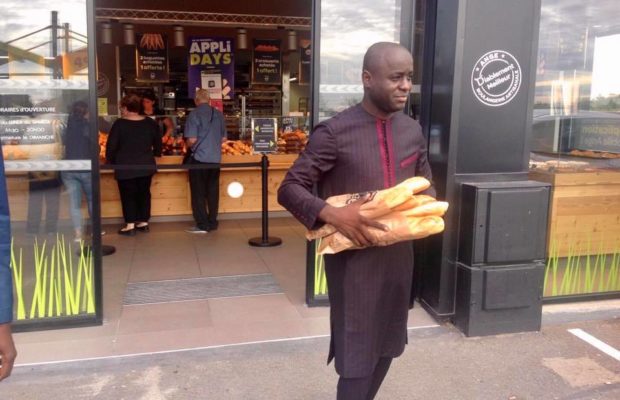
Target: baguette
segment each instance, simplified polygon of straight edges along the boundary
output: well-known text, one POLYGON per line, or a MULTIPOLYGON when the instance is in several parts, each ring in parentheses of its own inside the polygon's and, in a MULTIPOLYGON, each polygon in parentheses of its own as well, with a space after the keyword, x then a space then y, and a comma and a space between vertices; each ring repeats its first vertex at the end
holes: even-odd
MULTIPOLYGON (((434 201, 433 197, 424 195, 412 196, 429 188, 431 184, 428 180, 422 177, 412 177, 391 188, 381 190, 372 192, 352 194, 347 194, 329 197, 326 201, 329 205, 336 207, 342 207, 360 199, 365 195, 370 195, 369 199, 360 207, 360 214, 365 217, 370 218, 376 218, 389 213, 396 209, 408 209, 415 206, 434 201)), ((336 228, 329 224, 326 224, 317 230, 307 231, 306 236, 307 240, 312 240, 320 238, 336 232, 336 228)))
POLYGON ((440 216, 439 217, 444 215, 447 210, 449 206, 447 202, 433 201, 411 209, 401 211, 405 216, 410 217, 440 216))
MULTIPOLYGON (((389 227, 389 231, 385 232, 375 228, 369 228, 370 233, 374 239, 374 246, 387 246, 402 241, 419 239, 444 231, 444 222, 442 218, 438 216, 416 217, 406 217, 401 214, 398 218, 394 215, 390 218, 378 220, 389 227)), ((334 254, 345 250, 354 249, 360 249, 350 239, 338 232, 332 234, 321 239, 318 249, 318 254, 334 254)))
POLYGON ((408 200, 404 203, 394 208, 395 211, 402 211, 412 209, 434 201, 436 200, 432 196, 424 195, 414 195, 408 200))

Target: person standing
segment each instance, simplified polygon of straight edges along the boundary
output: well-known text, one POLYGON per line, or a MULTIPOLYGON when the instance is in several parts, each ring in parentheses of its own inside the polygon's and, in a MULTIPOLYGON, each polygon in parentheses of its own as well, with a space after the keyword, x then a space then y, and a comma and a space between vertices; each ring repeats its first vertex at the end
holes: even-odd
POLYGON ((12 337, 11 326, 13 311, 13 288, 10 264, 11 238, 10 217, 3 157, 0 145, 0 381, 10 376, 17 353, 12 337))
POLYGON ((115 174, 121 199, 123 215, 126 225, 117 232, 121 235, 132 236, 138 231, 149 232, 149 221, 151 214, 151 197, 150 188, 153 175, 156 171, 156 162, 154 157, 160 157, 162 149, 161 133, 156 122, 140 114, 141 108, 141 98, 135 95, 130 95, 123 98, 120 105, 122 117, 114 122, 110 130, 106 147, 106 160, 111 164, 130 167, 135 166, 145 166, 145 169, 116 169, 115 174))
POLYGON ((221 154, 221 144, 227 137, 223 113, 209 105, 210 98, 207 90, 199 88, 196 92, 195 99, 196 109, 190 113, 185 124, 184 135, 188 151, 192 153, 189 157, 189 165, 200 165, 206 167, 198 169, 189 169, 189 175, 192 211, 196 225, 186 230, 190 233, 202 234, 218 229, 219 185, 221 154))
MULTIPOLYGON (((331 340, 328 362, 335 358, 335 368, 340 377, 337 388, 337 400, 366 400, 374 398, 394 358, 403 353, 407 338, 407 322, 413 272, 413 248, 411 242, 402 242, 384 247, 373 247, 373 240, 368 231, 369 227, 385 229, 383 225, 360 215, 359 208, 369 197, 363 198, 347 206, 336 208, 324 202, 327 197, 348 193, 361 193, 391 187, 413 176, 423 176, 431 181, 431 171, 427 159, 427 147, 419 124, 403 113, 412 86, 413 60, 408 50, 396 43, 380 42, 371 46, 364 55, 362 78, 364 93, 362 102, 317 125, 306 148, 288 172, 278 191, 278 201, 309 229, 315 229, 328 222, 363 249, 346 251, 324 257, 330 304, 331 340), (312 191, 315 183, 318 188, 318 197, 312 191)), ((432 186, 425 194, 435 195, 432 186)))
POLYGON ((157 122, 162 133, 162 143, 167 144, 165 143, 172 144, 174 141, 174 124, 170 118, 163 115, 163 112, 157 107, 157 98, 153 92, 146 92, 142 98, 143 114, 157 122))
MULTIPOLYGON (((92 142, 89 129, 89 115, 88 104, 83 101, 76 101, 71 108, 71 112, 67 121, 67 126, 63 140, 65 145, 65 160, 91 160, 92 142)), ((87 207, 90 218, 92 219, 92 179, 90 171, 62 171, 60 176, 69 196, 70 208, 70 214, 75 234, 74 241, 79 242, 83 240, 82 201, 83 193, 86 197, 87 207)))

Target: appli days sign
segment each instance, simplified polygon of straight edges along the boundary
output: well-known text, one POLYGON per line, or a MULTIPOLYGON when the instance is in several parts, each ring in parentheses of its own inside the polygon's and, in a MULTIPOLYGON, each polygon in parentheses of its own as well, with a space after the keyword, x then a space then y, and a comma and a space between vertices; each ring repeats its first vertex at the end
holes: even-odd
POLYGON ((190 37, 188 45, 188 93, 190 98, 194 97, 197 88, 203 88, 202 81, 202 76, 214 74, 220 74, 222 78, 222 99, 231 99, 234 93, 234 43, 232 38, 212 37, 190 37))

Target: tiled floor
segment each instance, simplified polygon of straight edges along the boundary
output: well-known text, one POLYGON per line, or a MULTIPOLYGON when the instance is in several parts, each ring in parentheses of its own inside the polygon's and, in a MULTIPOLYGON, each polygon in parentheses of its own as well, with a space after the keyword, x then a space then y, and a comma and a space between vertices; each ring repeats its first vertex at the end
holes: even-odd
MULTIPOLYGON (((116 246, 116 253, 104 258, 104 321, 103 326, 50 331, 22 333, 15 334, 19 353, 19 364, 37 363, 164 351, 329 334, 328 307, 308 308, 305 304, 305 262, 306 246, 303 227, 291 218, 275 218, 270 220, 269 234, 283 239, 282 246, 271 248, 255 248, 247 244, 248 239, 261 235, 261 223, 260 219, 221 220, 219 230, 203 235, 194 235, 183 232, 190 224, 183 222, 153 223, 150 233, 128 238, 109 233, 103 243, 116 246), (236 297, 154 304, 123 306, 126 283, 188 278, 271 273, 282 289, 282 293, 256 296, 236 297)), ((424 326, 437 324, 419 306, 410 312, 410 326, 424 326)), ((114 233, 116 227, 110 226, 106 230, 114 233)))

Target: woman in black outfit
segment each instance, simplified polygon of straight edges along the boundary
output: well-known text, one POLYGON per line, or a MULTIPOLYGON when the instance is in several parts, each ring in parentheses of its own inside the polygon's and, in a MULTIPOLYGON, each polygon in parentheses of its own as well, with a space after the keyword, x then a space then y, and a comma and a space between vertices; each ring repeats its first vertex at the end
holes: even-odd
POLYGON ((156 171, 155 166, 155 157, 161 157, 162 143, 160 130, 156 122, 141 115, 141 97, 134 95, 124 96, 121 101, 120 106, 122 118, 115 121, 110 130, 106 148, 106 158, 109 164, 126 165, 143 165, 148 167, 144 170, 134 169, 121 169, 115 170, 115 176, 119 189, 124 217, 126 225, 117 232, 122 235, 133 236, 137 230, 148 232, 151 207, 151 197, 150 188, 152 176, 156 171))

